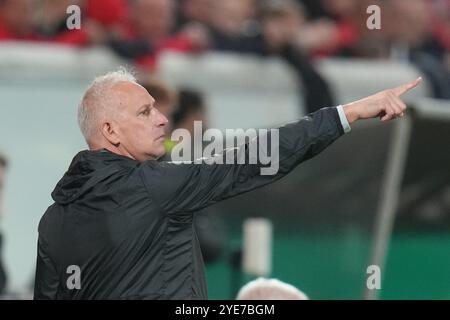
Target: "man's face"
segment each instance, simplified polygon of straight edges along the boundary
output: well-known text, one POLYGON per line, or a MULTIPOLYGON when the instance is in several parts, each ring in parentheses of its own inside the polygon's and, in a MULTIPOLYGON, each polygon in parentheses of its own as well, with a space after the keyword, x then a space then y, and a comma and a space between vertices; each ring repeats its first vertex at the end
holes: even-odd
POLYGON ((114 121, 114 129, 120 142, 120 147, 138 161, 144 161, 152 159, 157 159, 163 156, 165 152, 164 144, 165 132, 165 128, 168 122, 167 118, 155 107, 155 99, 141 86, 133 83, 123 82, 113 87, 113 94, 120 106, 114 121))

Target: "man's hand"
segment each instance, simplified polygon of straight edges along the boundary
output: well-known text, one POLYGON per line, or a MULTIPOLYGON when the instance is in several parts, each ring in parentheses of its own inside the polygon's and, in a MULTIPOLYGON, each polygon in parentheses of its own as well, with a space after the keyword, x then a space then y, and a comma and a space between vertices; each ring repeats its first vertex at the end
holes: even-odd
POLYGON ((399 117, 403 117, 406 109, 406 106, 400 98, 402 95, 420 85, 422 81, 422 77, 420 77, 412 82, 395 88, 386 90, 363 99, 343 106, 347 118, 350 124, 358 120, 379 117, 383 122, 391 120, 399 117))

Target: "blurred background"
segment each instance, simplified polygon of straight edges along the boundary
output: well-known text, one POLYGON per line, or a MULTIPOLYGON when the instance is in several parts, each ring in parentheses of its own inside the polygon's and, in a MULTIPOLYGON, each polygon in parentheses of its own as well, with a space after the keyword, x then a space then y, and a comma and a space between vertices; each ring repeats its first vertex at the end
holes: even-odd
MULTIPOLYGON (((351 132, 311 162, 305 163, 280 182, 214 206, 197 214, 196 224, 207 268, 209 295, 211 299, 233 299, 241 286, 257 276, 278 278, 299 288, 312 299, 450 299, 450 0, 58 0, 0 0, 0 291, 6 299, 30 299, 32 295, 39 219, 52 202, 50 194, 75 154, 86 147, 76 121, 78 103, 92 79, 125 64, 136 71, 140 81, 156 99, 159 107, 171 120, 171 129, 184 128, 191 130, 194 119, 204 121, 204 128, 268 128, 295 120, 322 107, 343 104, 423 76, 425 84, 405 97, 410 108, 406 119, 385 124, 368 121, 355 125, 351 132), (264 220, 265 249, 245 244, 250 236, 244 222, 252 217, 264 220), (381 290, 369 291, 366 286, 368 265, 381 266, 381 290), (263 267, 250 268, 244 261, 257 254, 248 250, 264 250, 263 267), (378 5, 381 14, 368 10, 370 5, 378 5), (374 21, 379 23, 379 28, 370 28, 374 21)), ((167 139, 166 146, 169 152, 175 143, 167 139)))

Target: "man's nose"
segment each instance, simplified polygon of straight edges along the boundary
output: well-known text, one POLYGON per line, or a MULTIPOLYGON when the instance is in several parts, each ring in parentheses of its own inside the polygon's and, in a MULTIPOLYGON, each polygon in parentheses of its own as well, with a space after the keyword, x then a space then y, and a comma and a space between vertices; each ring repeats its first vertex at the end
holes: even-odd
POLYGON ((159 126, 164 126, 168 124, 169 122, 169 121, 165 115, 163 114, 158 110, 156 120, 156 125, 159 126))

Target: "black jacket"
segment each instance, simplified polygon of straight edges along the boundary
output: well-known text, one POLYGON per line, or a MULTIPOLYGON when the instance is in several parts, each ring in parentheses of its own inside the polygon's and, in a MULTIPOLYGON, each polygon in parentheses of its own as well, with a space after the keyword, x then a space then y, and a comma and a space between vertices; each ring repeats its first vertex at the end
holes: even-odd
MULTIPOLYGON (((260 175, 261 164, 208 165, 204 164, 175 164, 167 162, 148 161, 141 163, 126 157, 114 154, 106 150, 80 152, 74 159, 68 171, 57 185, 52 195, 55 202, 45 213, 39 224, 38 254, 34 298, 39 299, 207 299, 207 294, 202 257, 193 223, 194 212, 214 203, 254 189, 275 181, 287 174, 300 163, 318 154, 344 133, 336 108, 325 108, 296 122, 279 128, 279 172, 272 176, 260 175), (71 266, 80 267, 80 289, 73 288, 74 272, 71 266)), ((239 152, 248 152, 245 145, 239 148, 239 152)))

